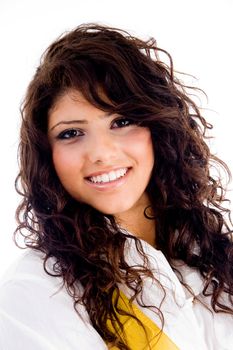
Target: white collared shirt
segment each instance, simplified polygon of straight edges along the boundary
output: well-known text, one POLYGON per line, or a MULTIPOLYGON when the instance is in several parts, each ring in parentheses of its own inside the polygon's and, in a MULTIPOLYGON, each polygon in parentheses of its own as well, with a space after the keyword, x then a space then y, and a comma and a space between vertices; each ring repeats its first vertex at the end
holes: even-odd
MULTIPOLYGON (((62 285, 62 278, 49 276, 43 269, 43 253, 27 250, 15 263, 5 275, 0 284, 0 350, 98 350, 107 349, 106 344, 91 324, 88 314, 81 304, 79 308, 80 316, 74 311, 72 299, 62 285)), ((231 329, 233 325, 233 316, 220 313, 216 314, 210 311, 188 293, 178 279, 162 252, 155 249, 142 240, 143 249, 149 258, 150 268, 162 284, 166 292, 166 297, 161 307, 165 320, 164 331, 181 350, 233 350, 233 333, 231 329)), ((188 283, 196 295, 209 306, 210 300, 201 295, 202 285, 202 280, 198 272, 180 263, 179 269, 183 275, 184 281, 188 283)), ((146 304, 159 306, 163 294, 157 283, 148 278, 144 278, 143 300, 146 304)), ((125 252, 127 261, 131 265, 139 265, 142 261, 132 239, 128 239, 125 252)), ((140 308, 143 312, 159 325, 159 319, 156 313, 148 308, 140 308)), ((126 295, 130 296, 130 292, 123 286, 119 286, 126 295)), ((52 270, 53 261, 51 257, 48 267, 52 270)))

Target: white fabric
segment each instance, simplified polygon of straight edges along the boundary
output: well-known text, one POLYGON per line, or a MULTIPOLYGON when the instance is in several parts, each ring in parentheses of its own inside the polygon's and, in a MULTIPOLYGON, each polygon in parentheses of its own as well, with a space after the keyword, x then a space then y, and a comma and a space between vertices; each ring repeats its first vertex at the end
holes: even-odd
MULTIPOLYGON (((233 333, 231 330, 233 326, 233 316, 228 314, 210 312, 210 298, 202 296, 203 282, 199 273, 181 262, 176 262, 176 267, 182 275, 184 282, 191 287, 193 294, 187 291, 179 281, 162 252, 155 249, 142 240, 143 250, 149 258, 150 267, 157 279, 159 279, 166 292, 166 297, 160 309, 163 313, 165 322, 163 330, 174 342, 181 350, 233 350, 233 333), (201 300, 198 303, 197 299, 201 300)), ((146 278, 143 293, 143 300, 145 304, 158 306, 164 295, 158 285, 146 278)), ((128 241, 128 263, 133 266, 141 262, 142 265, 142 260, 138 255, 133 241, 128 241)), ((159 325, 160 321, 157 315, 149 309, 141 308, 142 311, 159 325)), ((132 293, 123 286, 120 287, 126 295, 130 296, 132 293)))
MULTIPOLYGON (((87 313, 83 307, 79 307, 80 316, 74 311, 72 298, 68 294, 60 278, 50 276, 43 270, 43 254, 29 250, 20 257, 6 274, 0 284, 0 350, 98 350, 107 349, 104 342, 92 326, 87 313)), ((164 330, 181 350, 233 350, 233 344, 233 317, 229 315, 212 313, 199 302, 193 301, 193 297, 183 287, 162 253, 143 241, 142 242, 144 251, 148 255, 150 266, 156 277, 162 284, 166 291, 166 297, 161 307, 165 321, 164 330)), ((178 268, 197 296, 209 306, 209 300, 201 296, 202 280, 196 271, 181 264, 178 268)), ((163 294, 157 284, 146 277, 143 292, 143 301, 148 304, 158 306, 163 294)), ((128 244, 126 248, 126 257, 129 265, 137 265, 143 262, 138 254, 133 240, 128 239, 128 244)), ((159 325, 159 319, 153 311, 149 309, 142 308, 140 309, 159 325)), ((130 296, 130 291, 123 286, 119 286, 126 295, 130 296)), ((49 263, 52 269, 53 258, 49 263)))

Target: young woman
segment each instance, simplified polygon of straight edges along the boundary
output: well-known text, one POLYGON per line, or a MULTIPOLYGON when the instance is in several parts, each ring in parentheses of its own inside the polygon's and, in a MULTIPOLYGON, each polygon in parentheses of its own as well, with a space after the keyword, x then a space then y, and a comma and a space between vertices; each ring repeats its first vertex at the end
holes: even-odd
POLYGON ((133 349, 231 350, 233 346, 233 267, 233 247, 230 228, 224 215, 229 211, 223 208, 224 190, 221 180, 211 175, 211 164, 228 169, 222 162, 212 155, 205 141, 206 130, 211 128, 189 96, 184 86, 174 75, 171 57, 169 66, 160 60, 159 53, 167 54, 157 47, 153 39, 145 42, 117 29, 90 24, 80 26, 62 36, 48 48, 29 86, 22 110, 22 121, 19 153, 20 171, 16 184, 24 199, 17 210, 19 225, 16 232, 23 235, 28 249, 7 274, 1 284, 0 299, 0 348, 4 350, 54 350, 133 349))

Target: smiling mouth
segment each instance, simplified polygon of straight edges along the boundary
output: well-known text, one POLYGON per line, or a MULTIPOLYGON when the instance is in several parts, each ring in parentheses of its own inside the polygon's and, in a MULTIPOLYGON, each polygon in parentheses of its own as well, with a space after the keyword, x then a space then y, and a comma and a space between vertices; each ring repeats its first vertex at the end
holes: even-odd
POLYGON ((114 171, 111 171, 107 173, 104 173, 100 175, 89 177, 86 178, 88 181, 94 184, 99 184, 110 183, 115 181, 125 176, 130 168, 121 168, 114 171))

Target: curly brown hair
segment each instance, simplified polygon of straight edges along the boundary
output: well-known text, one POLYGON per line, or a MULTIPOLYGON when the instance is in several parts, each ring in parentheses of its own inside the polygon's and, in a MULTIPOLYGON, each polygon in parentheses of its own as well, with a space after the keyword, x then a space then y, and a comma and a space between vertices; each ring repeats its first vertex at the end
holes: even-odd
MULTIPOLYGON (((188 266, 198 269, 206 282, 202 294, 207 295, 211 286, 211 300, 214 311, 233 313, 233 308, 222 303, 219 298, 223 292, 228 293, 230 301, 233 294, 233 247, 230 228, 223 216, 230 211, 222 206, 225 196, 225 190, 220 177, 211 176, 211 167, 224 168, 230 177, 230 172, 226 165, 212 154, 205 141, 207 130, 213 128, 202 116, 199 109, 190 97, 185 86, 174 74, 172 58, 167 52, 157 47, 154 39, 143 41, 122 30, 93 24, 82 25, 58 38, 46 51, 28 89, 22 109, 22 121, 19 154, 20 171, 16 181, 16 189, 24 197, 17 210, 18 226, 15 233, 24 235, 26 246, 45 253, 44 267, 47 274, 46 263, 49 257, 55 257, 54 276, 61 276, 68 291, 74 301, 74 308, 78 313, 78 303, 83 302, 93 325, 106 342, 115 342, 120 349, 128 349, 127 345, 118 332, 114 322, 114 334, 107 326, 107 319, 114 320, 122 328, 117 312, 117 297, 119 297, 119 283, 125 283, 134 293, 133 299, 139 295, 142 288, 144 275, 155 278, 147 266, 147 259, 139 239, 120 230, 112 215, 105 215, 88 205, 74 200, 65 190, 60 182, 53 165, 51 147, 48 140, 47 129, 48 113, 59 97, 69 90, 78 90, 92 104, 102 110, 129 117, 141 125, 150 128, 155 156, 155 164, 147 189, 156 222, 156 247, 162 251, 170 263, 177 259, 183 260, 188 266), (133 239, 145 262, 144 266, 132 267, 127 264, 124 254, 125 243, 128 237, 133 239), (170 64, 166 64, 160 60, 161 52, 169 58, 170 64), (84 291, 81 296, 78 292, 76 286, 77 281, 82 284, 84 291), (117 291, 116 298, 112 295, 117 291)), ((163 318, 158 304, 154 309, 163 318)))

